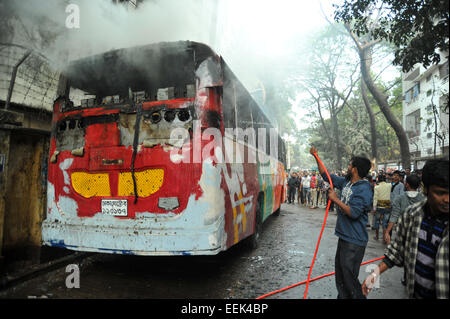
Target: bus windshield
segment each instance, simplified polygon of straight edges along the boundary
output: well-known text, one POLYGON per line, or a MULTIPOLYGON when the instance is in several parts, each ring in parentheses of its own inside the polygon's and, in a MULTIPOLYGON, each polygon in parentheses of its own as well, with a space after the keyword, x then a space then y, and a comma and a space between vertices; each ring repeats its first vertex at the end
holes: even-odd
POLYGON ((64 74, 68 81, 67 86, 70 90, 68 96, 71 102, 66 106, 66 110, 74 108, 136 103, 147 101, 156 101, 195 97, 195 74, 196 64, 194 52, 189 42, 176 42, 174 43, 162 43, 112 51, 105 54, 97 55, 81 59, 71 63, 65 71, 64 74))

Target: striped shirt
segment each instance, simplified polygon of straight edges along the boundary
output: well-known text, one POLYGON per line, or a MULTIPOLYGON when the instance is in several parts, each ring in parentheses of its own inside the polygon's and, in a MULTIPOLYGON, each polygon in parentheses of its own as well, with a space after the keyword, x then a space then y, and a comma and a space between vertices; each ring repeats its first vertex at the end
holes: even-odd
POLYGON ((442 240, 442 235, 446 226, 448 225, 448 214, 443 216, 438 216, 434 218, 428 215, 424 216, 419 233, 418 251, 415 269, 415 277, 414 296, 419 299, 428 298, 436 298, 435 285, 435 267, 434 263, 438 247, 442 240))
POLYGON ((426 293, 418 290, 424 287, 428 287, 428 291, 433 290, 436 298, 443 299, 449 299, 449 275, 448 222, 444 223, 438 222, 436 217, 428 217, 425 212, 427 199, 426 199, 408 207, 404 212, 399 219, 395 229, 396 235, 395 239, 386 248, 384 261, 388 267, 399 266, 405 266, 406 270, 407 293, 410 298, 417 297, 421 297, 421 293, 426 293), (425 271, 431 271, 423 266, 432 265, 432 271, 434 275, 428 273, 424 275, 425 271), (430 280, 434 284, 421 280, 424 278, 430 280), (433 250, 433 252, 426 250, 433 250))

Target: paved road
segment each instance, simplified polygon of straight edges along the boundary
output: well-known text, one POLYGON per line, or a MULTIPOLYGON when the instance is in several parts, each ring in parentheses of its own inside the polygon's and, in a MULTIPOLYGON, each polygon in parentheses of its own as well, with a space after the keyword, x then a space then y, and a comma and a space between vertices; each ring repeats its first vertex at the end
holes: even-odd
MULTIPOLYGON (((144 257, 101 254, 90 257, 78 265, 80 269, 80 288, 66 288, 66 279, 69 274, 63 269, 33 280, 1 294, 1 298, 28 298, 32 296, 52 298, 205 298, 229 299, 242 298, 251 299, 267 293, 306 280, 325 213, 324 209, 309 209, 296 205, 283 204, 280 216, 272 216, 264 223, 260 247, 251 251, 239 245, 224 253, 214 256, 144 257)), ((312 274, 312 278, 334 271, 334 257, 338 238, 334 234, 336 215, 330 212, 312 274)), ((394 268, 383 274, 380 280, 380 287, 373 290, 368 299, 406 299, 405 289, 400 282, 403 269, 394 268)), ((336 299, 334 275, 310 283, 307 297, 313 299, 336 299)), ((374 231, 370 231, 369 236, 370 240, 366 250, 364 261, 383 256, 384 245, 372 239, 374 231)), ((305 284, 268 297, 279 299, 303 299, 305 284)), ((368 266, 361 266, 360 278, 361 282, 367 275, 368 266)))

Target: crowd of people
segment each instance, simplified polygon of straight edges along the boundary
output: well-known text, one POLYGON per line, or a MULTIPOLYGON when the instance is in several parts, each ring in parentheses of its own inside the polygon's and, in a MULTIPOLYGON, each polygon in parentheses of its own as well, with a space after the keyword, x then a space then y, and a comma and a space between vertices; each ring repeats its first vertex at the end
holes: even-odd
MULTIPOLYGON (((364 178, 370 183, 373 195, 373 208, 371 211, 371 223, 367 223, 367 227, 375 231, 374 240, 382 239, 384 244, 389 244, 393 229, 398 219, 401 212, 408 206, 424 199, 423 190, 423 184, 421 181, 422 170, 420 169, 413 171, 407 168, 406 170, 396 170, 392 172, 386 172, 382 170, 377 172, 373 171, 364 178), (380 227, 383 230, 380 237, 380 227), (398 202, 394 199, 401 198, 398 202)), ((287 203, 292 204, 298 203, 298 204, 311 209, 326 208, 328 201, 328 191, 330 184, 322 178, 318 171, 312 170, 292 171, 287 183, 288 186, 287 203)), ((341 177, 346 176, 344 172, 336 172, 331 171, 330 173, 341 177)), ((330 211, 334 213, 334 202, 331 202, 330 211)), ((334 189, 339 197, 340 193, 340 189, 334 189)))
POLYGON ((334 187, 330 190, 329 178, 323 165, 317 158, 317 150, 312 146, 310 153, 316 157, 318 171, 291 172, 288 181, 288 203, 304 205, 312 209, 326 207, 329 198, 331 203, 330 210, 334 211, 335 205, 337 217, 335 232, 338 239, 335 261, 335 277, 338 294, 338 299, 365 299, 380 275, 393 266, 404 267, 403 281, 409 298, 423 299, 428 298, 441 298, 448 299, 449 291, 448 223, 449 215, 449 159, 437 159, 427 161, 422 170, 397 170, 393 172, 370 172, 371 162, 365 157, 352 157, 345 173, 329 174, 334 187), (374 231, 374 240, 382 240, 386 246, 383 260, 361 285, 358 279, 360 266, 369 239, 368 228, 374 231))
POLYGON ((321 175, 314 171, 308 171, 304 171, 292 172, 288 180, 288 195, 287 202, 290 204, 294 204, 296 200, 297 203, 309 208, 313 209, 326 207, 328 200, 327 191, 330 187, 329 183, 324 181, 321 175))

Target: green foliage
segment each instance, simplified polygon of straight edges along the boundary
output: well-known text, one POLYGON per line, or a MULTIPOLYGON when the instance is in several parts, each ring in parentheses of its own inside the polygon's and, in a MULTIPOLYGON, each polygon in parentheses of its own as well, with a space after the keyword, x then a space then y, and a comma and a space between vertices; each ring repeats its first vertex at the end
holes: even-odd
POLYGON ((370 34, 373 39, 383 39, 392 43, 396 46, 394 65, 401 65, 404 72, 411 70, 416 63, 421 63, 426 67, 430 65, 439 63, 440 59, 437 49, 447 52, 449 45, 449 0, 424 0, 420 1, 402 0, 345 0, 341 6, 336 6, 335 17, 336 21, 354 22, 353 30, 358 36, 370 34), (377 16, 374 21, 373 16, 377 16))

